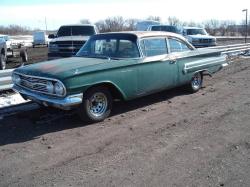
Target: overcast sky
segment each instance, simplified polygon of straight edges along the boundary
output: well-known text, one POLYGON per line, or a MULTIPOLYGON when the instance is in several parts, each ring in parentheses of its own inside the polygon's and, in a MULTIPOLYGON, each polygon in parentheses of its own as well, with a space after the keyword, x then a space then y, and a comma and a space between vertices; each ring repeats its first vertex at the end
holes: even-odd
POLYGON ((151 15, 154 16, 160 16, 164 22, 170 16, 174 16, 184 21, 190 21, 199 22, 210 19, 229 20, 240 22, 246 17, 242 10, 248 7, 250 15, 250 0, 206 0, 208 1, 200 0, 134 0, 61 0, 0 0, 0 25, 18 24, 19 25, 28 26, 32 28, 38 28, 45 29, 45 16, 47 21, 48 29, 56 29, 63 24, 73 24, 78 23, 82 19, 88 19, 93 22, 113 16, 122 16, 125 18, 134 18, 143 19, 151 15))

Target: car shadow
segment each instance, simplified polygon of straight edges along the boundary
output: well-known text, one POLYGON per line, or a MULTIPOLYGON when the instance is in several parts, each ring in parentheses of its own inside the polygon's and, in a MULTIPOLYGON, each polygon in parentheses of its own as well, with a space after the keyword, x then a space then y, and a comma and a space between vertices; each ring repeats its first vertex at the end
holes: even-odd
MULTIPOLYGON (((69 129, 72 129, 85 126, 93 125, 82 122, 74 110, 72 111, 64 111, 52 108, 45 108, 41 107, 31 111, 27 111, 21 112, 17 114, 6 117, 0 121, 0 146, 16 143, 26 142, 31 140, 36 139, 45 134, 56 132, 69 129)), ((145 107, 164 101, 169 100, 174 97, 184 95, 191 94, 181 87, 161 92, 140 98, 125 102, 124 101, 114 102, 113 111, 111 114, 111 119, 113 115, 114 116, 119 115, 126 112, 145 107)))

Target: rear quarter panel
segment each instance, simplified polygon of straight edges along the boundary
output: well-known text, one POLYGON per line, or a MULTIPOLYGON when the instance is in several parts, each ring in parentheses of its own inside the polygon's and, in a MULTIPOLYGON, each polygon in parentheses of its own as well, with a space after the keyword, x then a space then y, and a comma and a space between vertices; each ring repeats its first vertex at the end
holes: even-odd
POLYGON ((178 75, 179 73, 178 79, 179 85, 182 85, 190 82, 194 74, 198 72, 205 71, 209 72, 211 74, 215 73, 221 69, 222 65, 226 61, 226 57, 219 52, 217 51, 211 51, 207 50, 207 51, 197 49, 192 51, 179 53, 176 57, 177 58, 178 68, 178 75))

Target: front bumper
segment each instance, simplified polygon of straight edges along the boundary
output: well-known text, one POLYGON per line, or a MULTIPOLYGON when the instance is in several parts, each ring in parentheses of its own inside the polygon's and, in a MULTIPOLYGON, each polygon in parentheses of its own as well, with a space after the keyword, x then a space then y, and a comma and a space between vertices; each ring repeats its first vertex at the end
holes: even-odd
POLYGON ((13 86, 13 90, 21 94, 22 97, 27 100, 28 99, 45 106, 50 106, 58 108, 65 110, 69 110, 78 105, 82 103, 82 100, 83 94, 76 94, 67 96, 63 98, 53 97, 48 96, 34 92, 35 91, 30 91, 19 86, 15 85, 13 86))

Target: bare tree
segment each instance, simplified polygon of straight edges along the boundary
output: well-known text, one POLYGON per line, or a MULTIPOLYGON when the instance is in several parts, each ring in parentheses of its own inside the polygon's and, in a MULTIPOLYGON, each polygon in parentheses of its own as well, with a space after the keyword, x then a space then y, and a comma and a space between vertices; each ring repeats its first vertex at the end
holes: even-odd
POLYGON ((125 30, 126 26, 126 24, 123 18, 124 17, 117 16, 119 17, 111 17, 104 20, 98 21, 96 24, 96 25, 100 32, 108 32, 121 31, 125 30))
POLYGON ((168 23, 169 25, 178 26, 182 25, 182 22, 176 17, 168 17, 168 23))
POLYGON ((136 25, 139 20, 137 19, 131 18, 133 19, 129 19, 125 20, 126 27, 126 31, 127 30, 131 31, 136 30, 136 25))
POLYGON ((212 35, 216 35, 216 31, 219 27, 219 23, 220 24, 218 20, 212 19, 210 20, 208 20, 203 23, 206 30, 206 31, 212 35))
POLYGON ((10 25, 8 26, 0 26, 0 33, 3 34, 11 35, 24 34, 31 34, 32 32, 32 30, 28 27, 16 25, 10 25))
POLYGON ((82 24, 91 24, 91 22, 87 19, 81 19, 80 22, 82 24))
POLYGON ((145 19, 148 20, 149 20, 161 22, 161 17, 157 16, 150 16, 145 19))

